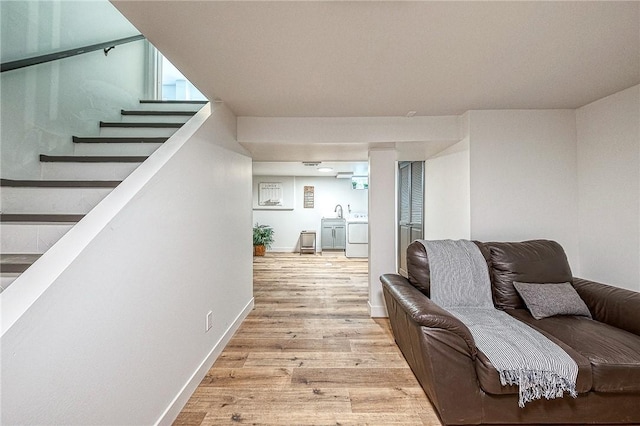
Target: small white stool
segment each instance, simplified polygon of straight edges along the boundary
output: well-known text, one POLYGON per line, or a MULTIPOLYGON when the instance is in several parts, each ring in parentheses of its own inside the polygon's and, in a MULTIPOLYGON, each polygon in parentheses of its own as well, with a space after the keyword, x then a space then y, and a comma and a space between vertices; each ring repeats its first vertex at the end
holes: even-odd
POLYGON ((300 236, 300 255, 303 253, 307 253, 316 254, 316 231, 301 231, 300 236))

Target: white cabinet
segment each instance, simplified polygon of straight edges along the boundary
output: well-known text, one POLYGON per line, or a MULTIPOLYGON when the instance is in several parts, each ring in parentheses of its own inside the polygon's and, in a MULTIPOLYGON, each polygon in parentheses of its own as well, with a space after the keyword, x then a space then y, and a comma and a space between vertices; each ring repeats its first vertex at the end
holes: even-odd
POLYGON ((344 219, 322 219, 321 230, 321 247, 323 250, 327 249, 336 249, 343 250, 346 246, 346 223, 344 219))

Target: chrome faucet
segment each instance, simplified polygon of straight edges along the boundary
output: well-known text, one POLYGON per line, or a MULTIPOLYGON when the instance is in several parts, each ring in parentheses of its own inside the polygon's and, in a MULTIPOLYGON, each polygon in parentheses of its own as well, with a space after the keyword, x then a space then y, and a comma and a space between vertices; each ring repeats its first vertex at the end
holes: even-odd
POLYGON ((341 205, 339 204, 335 206, 334 212, 338 212, 338 218, 343 218, 343 209, 341 205))

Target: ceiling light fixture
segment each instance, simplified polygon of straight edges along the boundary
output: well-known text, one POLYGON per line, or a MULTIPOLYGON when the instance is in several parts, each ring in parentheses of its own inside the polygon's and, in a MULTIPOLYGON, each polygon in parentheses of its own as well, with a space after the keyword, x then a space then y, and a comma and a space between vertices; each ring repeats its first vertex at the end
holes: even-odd
POLYGON ((321 167, 317 169, 320 172, 329 172, 333 171, 333 168, 327 167, 321 167))

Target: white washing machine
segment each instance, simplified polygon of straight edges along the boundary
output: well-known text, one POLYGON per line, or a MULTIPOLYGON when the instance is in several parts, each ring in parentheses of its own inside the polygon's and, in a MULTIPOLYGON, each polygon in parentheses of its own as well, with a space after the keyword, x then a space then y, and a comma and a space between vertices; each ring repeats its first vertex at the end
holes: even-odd
POLYGON ((364 258, 368 257, 368 216, 364 214, 354 214, 347 219, 346 224, 347 229, 346 232, 346 244, 345 253, 346 257, 360 258, 364 258))

